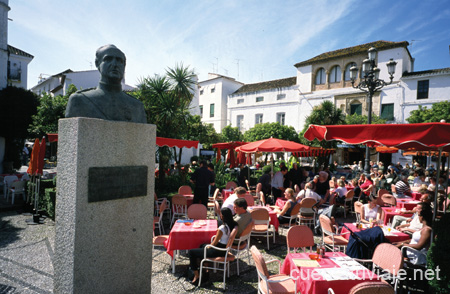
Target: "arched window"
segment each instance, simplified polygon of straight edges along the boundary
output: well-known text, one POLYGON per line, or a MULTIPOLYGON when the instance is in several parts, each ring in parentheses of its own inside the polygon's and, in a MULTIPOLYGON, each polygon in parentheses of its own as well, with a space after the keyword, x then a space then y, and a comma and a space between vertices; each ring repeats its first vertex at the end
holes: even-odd
POLYGON ((315 83, 316 85, 325 84, 326 77, 325 70, 324 68, 321 68, 317 71, 316 76, 315 83))
POLYGON ((337 65, 332 68, 330 72, 329 79, 330 83, 336 83, 341 81, 341 70, 340 66, 337 65))
POLYGON ((350 68, 357 65, 355 64, 357 63, 351 62, 353 63, 348 64, 345 69, 344 75, 344 79, 345 81, 349 81, 351 80, 350 77, 350 68))

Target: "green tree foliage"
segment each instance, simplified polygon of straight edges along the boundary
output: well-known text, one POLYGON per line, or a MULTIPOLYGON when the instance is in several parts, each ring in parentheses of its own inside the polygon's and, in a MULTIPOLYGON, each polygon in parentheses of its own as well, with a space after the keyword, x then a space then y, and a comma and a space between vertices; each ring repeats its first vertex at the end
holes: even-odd
POLYGON ((233 127, 230 125, 229 125, 222 129, 221 133, 223 142, 242 141, 243 141, 244 137, 237 127, 233 127))
POLYGON ((410 112, 410 117, 406 119, 409 123, 419 123, 434 122, 438 122, 443 119, 447 122, 450 122, 450 101, 442 101, 432 105, 431 110, 426 107, 423 107, 419 105, 419 109, 410 112))
POLYGON ((199 140, 202 144, 204 149, 210 149, 213 143, 221 142, 221 135, 217 133, 212 125, 203 123, 201 121, 201 117, 198 115, 192 116, 192 115, 188 117, 188 121, 186 125, 185 137, 183 138, 190 140, 199 140))
MULTIPOLYGON (((367 124, 368 118, 366 115, 362 115, 355 114, 351 115, 346 115, 345 118, 345 123, 350 125, 357 124, 367 124)), ((381 118, 378 116, 374 114, 372 114, 372 120, 371 124, 385 124, 386 122, 386 120, 381 118)))
POLYGON ((77 89, 72 83, 68 89, 66 95, 58 95, 54 97, 47 93, 44 93, 39 99, 39 104, 36 115, 33 116, 33 120, 28 129, 32 137, 36 138, 40 138, 46 134, 51 133, 58 133, 58 120, 65 117, 65 111, 68 102, 69 96, 77 91, 77 89))
POLYGON ((244 133, 244 140, 248 142, 252 142, 260 140, 267 139, 272 137, 274 138, 292 141, 298 142, 299 141, 297 132, 295 130, 292 126, 281 125, 275 122, 273 123, 268 123, 258 124, 244 133))
POLYGON ((32 120, 32 116, 36 113, 38 103, 36 95, 30 91, 20 88, 9 86, 0 91, 0 136, 5 138, 5 153, 4 162, 12 161, 16 169, 21 167, 20 156, 22 151, 24 140, 28 137, 28 133, 27 129, 32 120))

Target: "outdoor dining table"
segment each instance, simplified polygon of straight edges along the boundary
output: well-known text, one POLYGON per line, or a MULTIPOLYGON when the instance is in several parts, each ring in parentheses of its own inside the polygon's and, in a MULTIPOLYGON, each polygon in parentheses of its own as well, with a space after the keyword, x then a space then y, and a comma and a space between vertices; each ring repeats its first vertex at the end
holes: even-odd
POLYGON ((398 208, 386 207, 382 207, 382 209, 384 213, 384 225, 386 225, 391 222, 393 217, 396 215, 400 215, 406 217, 410 217, 413 215, 410 213, 406 213, 402 211, 402 210, 398 208))
POLYGON ((279 220, 278 220, 276 212, 271 208, 266 206, 248 206, 248 208, 247 208, 250 212, 255 209, 265 209, 269 211, 269 214, 270 220, 269 224, 273 225, 276 231, 278 231, 279 225, 279 220))
MULTIPOLYGON (((396 242, 398 242, 406 240, 411 239, 410 235, 401 232, 397 230, 391 228, 390 231, 387 227, 383 227, 383 232, 385 236, 391 243, 396 242)), ((345 223, 345 224, 348 228, 348 229, 344 226, 342 229, 341 233, 348 241, 350 237, 350 234, 344 234, 348 232, 349 232, 349 228, 352 232, 359 232, 366 229, 366 228, 361 229, 357 229, 355 223, 345 223)))
POLYGON ((409 192, 405 193, 406 195, 410 196, 415 200, 419 200, 419 202, 422 195, 420 192, 414 191, 409 192))
POLYGON ((283 209, 284 206, 288 200, 287 199, 283 197, 284 198, 277 198, 275 205, 281 209, 283 209))
POLYGON ((348 256, 341 252, 326 252, 324 257, 319 260, 321 261, 310 260, 309 253, 291 253, 287 255, 281 267, 281 273, 292 276, 294 278, 298 278, 297 289, 303 294, 327 293, 328 289, 332 288, 336 294, 348 294, 351 288, 360 283, 371 281, 379 281, 380 279, 377 275, 361 265, 348 256))
POLYGON ((174 251, 181 250, 187 250, 197 248, 206 243, 210 245, 211 237, 215 236, 218 229, 217 220, 213 219, 208 219, 206 220, 196 220, 190 223, 190 225, 186 225, 190 220, 179 220, 174 224, 164 245, 167 250, 167 252, 172 258, 172 272, 175 273, 175 263, 176 255, 174 251))
POLYGON ((398 198, 396 199, 397 203, 396 207, 400 209, 404 208, 407 210, 411 210, 415 208, 420 201, 412 199, 413 198, 398 198))

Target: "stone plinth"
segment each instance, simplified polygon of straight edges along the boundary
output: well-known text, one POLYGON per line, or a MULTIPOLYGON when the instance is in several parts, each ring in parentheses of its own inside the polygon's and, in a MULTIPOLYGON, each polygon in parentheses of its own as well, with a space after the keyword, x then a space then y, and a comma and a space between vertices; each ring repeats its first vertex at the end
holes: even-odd
POLYGON ((57 193, 56 204, 56 226, 54 268, 54 293, 151 293, 151 276, 154 182, 154 170, 156 138, 156 129, 154 125, 111 121, 87 118, 71 118, 59 120, 57 193))

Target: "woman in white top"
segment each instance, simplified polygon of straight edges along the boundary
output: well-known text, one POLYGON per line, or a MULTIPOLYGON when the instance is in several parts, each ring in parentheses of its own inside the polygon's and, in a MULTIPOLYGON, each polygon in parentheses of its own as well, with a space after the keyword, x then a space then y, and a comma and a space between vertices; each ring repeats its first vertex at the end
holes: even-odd
POLYGON ((376 222, 381 219, 382 210, 378 204, 377 206, 377 198, 372 193, 369 197, 369 201, 368 203, 363 205, 362 213, 361 218, 361 222, 368 223, 369 223, 372 218, 372 222, 376 222))
POLYGON ((340 179, 336 182, 338 183, 338 187, 336 188, 332 194, 332 196, 334 195, 335 202, 340 204, 344 204, 346 195, 347 193, 347 189, 345 186, 345 182, 341 179, 340 179))
POLYGON ((410 247, 415 249, 421 251, 421 254, 415 253, 417 252, 407 251, 407 256, 412 264, 426 264, 426 253, 429 247, 431 238, 432 230, 431 226, 432 224, 432 213, 430 209, 422 209, 419 214, 419 220, 423 223, 423 228, 413 233, 412 238, 408 241, 400 242, 393 244, 399 247, 410 247))
MULTIPOLYGON (((237 228, 237 223, 234 221, 232 213, 230 209, 226 207, 223 207, 220 212, 223 223, 217 230, 216 235, 211 243, 211 245, 221 248, 226 248, 230 234, 235 227, 237 228)), ((204 244, 199 248, 189 250, 190 263, 190 267, 194 273, 194 278, 191 283, 195 285, 198 283, 199 275, 199 260, 203 259, 204 255, 204 247, 209 244, 204 244)), ((206 257, 216 257, 225 256, 226 251, 217 250, 213 248, 208 248, 206 252, 206 257)))

